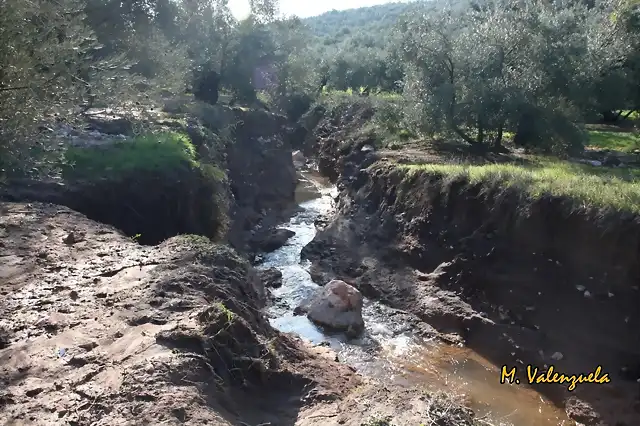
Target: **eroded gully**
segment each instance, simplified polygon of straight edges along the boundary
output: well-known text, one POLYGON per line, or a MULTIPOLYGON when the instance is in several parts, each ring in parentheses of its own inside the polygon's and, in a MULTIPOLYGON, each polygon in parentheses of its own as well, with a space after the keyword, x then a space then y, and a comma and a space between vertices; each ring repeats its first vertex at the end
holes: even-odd
POLYGON ((519 385, 499 384, 500 369, 469 349, 422 339, 412 334, 411 326, 393 320, 393 309, 371 300, 365 300, 363 315, 367 330, 361 338, 351 341, 341 334, 331 334, 317 327, 304 316, 294 316, 293 309, 318 290, 318 285, 312 281, 308 271, 310 264, 301 260, 301 249, 314 238, 316 231, 314 220, 334 213, 333 199, 337 190, 315 172, 305 172, 307 186, 314 185, 318 191, 298 191, 300 211, 281 227, 294 231, 295 235, 281 248, 264 256, 258 268, 276 268, 283 273, 283 286, 271 291, 275 301, 267 311, 272 325, 283 332, 292 332, 314 344, 327 342, 342 361, 356 368, 359 373, 384 382, 431 392, 443 392, 456 395, 490 425, 540 426, 573 424, 562 411, 532 389, 519 385))

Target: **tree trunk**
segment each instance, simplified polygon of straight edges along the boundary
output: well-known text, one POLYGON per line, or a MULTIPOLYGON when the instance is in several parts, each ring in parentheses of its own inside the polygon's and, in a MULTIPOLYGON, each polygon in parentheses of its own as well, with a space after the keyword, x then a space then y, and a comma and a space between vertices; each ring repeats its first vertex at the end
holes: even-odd
POLYGON ((502 145, 503 133, 504 122, 501 122, 499 126, 498 127, 498 131, 496 136, 493 142, 493 148, 495 152, 501 152, 505 149, 502 145))
POLYGON ((470 144, 475 146, 479 145, 476 140, 468 135, 461 129, 451 120, 450 123, 450 128, 459 136, 466 142, 470 144))
POLYGON ((606 123, 613 123, 617 122, 620 117, 621 113, 622 112, 617 112, 609 110, 610 111, 606 111, 602 112, 603 120, 606 123))
POLYGON ((536 133, 536 116, 535 109, 529 108, 525 108, 520 114, 514 139, 514 144, 517 146, 527 148, 535 143, 536 133))

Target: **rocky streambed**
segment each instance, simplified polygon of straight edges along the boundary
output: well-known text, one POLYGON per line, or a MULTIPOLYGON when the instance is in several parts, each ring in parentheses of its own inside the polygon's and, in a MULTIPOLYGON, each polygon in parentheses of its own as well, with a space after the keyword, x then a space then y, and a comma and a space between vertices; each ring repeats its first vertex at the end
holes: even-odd
POLYGON ((271 301, 268 312, 272 326, 284 332, 295 333, 317 347, 325 347, 328 353, 367 377, 382 383, 417 392, 426 391, 433 393, 443 392, 458 397, 480 417, 492 424, 534 426, 572 424, 563 411, 533 390, 520 386, 499 383, 500 369, 481 356, 460 345, 442 342, 445 337, 413 315, 401 310, 391 308, 374 300, 364 298, 363 314, 366 330, 358 338, 350 338, 346 334, 329 331, 315 324, 305 315, 299 315, 295 309, 317 294, 319 287, 312 279, 310 272, 311 263, 300 259, 303 248, 313 240, 319 227, 328 221, 335 212, 334 197, 338 194, 335 188, 315 172, 307 171, 299 190, 300 210, 282 227, 295 233, 284 246, 259 258, 259 268, 264 271, 278 270, 282 275, 282 283, 271 290, 271 301))

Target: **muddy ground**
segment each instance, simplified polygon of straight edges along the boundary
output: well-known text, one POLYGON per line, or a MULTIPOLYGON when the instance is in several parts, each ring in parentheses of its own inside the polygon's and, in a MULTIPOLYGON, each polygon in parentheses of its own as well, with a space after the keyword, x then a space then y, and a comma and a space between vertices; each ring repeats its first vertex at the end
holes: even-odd
MULTIPOLYGON (((451 425, 475 425, 473 414, 450 399, 429 396, 418 390, 394 389, 364 378, 336 360, 336 354, 324 347, 311 347, 294 336, 280 333, 270 326, 263 312, 269 293, 247 259, 270 242, 273 227, 293 208, 296 182, 287 128, 281 117, 261 111, 224 109, 188 119, 196 123, 186 129, 199 151, 200 159, 224 170, 226 177, 211 193, 204 193, 178 204, 172 194, 193 194, 190 180, 161 175, 153 177, 173 184, 167 189, 134 176, 131 182, 107 181, 81 186, 75 182, 11 181, 0 186, 0 424, 12 425, 217 424, 250 426, 336 424, 361 425, 387 415, 415 425, 433 418, 451 425), (221 143, 219 129, 240 118, 232 143, 221 143), (198 201, 216 196, 214 205, 201 206, 198 201), (220 235, 226 225, 216 220, 229 218, 225 235, 220 235), (203 234, 174 237, 191 231, 203 234), (217 244, 204 237, 217 238, 217 244)), ((74 137, 92 146, 96 135, 74 128, 74 137)))
POLYGON ((352 130, 366 121, 371 112, 352 107, 335 116, 322 119, 307 141, 308 149, 319 153, 320 168, 335 180, 339 189, 338 212, 303 251, 303 257, 312 260, 312 278, 320 284, 336 278, 352 283, 367 296, 417 315, 453 340, 457 338, 495 364, 523 367, 531 363, 543 369, 553 364, 562 374, 588 374, 599 365, 612 377, 609 384, 586 384, 569 393, 563 385, 544 384, 535 387, 580 423, 590 425, 640 425, 640 307, 639 219, 624 217, 605 220, 601 217, 567 213, 565 200, 545 199, 523 210, 518 194, 501 191, 489 191, 460 182, 445 182, 426 175, 409 175, 396 168, 397 161, 444 162, 448 158, 426 151, 417 156, 415 148, 374 153, 365 148, 372 141, 356 136, 352 130))
POLYGON ((261 310, 267 300, 267 292, 251 266, 227 246, 213 244, 199 236, 174 237, 157 246, 141 246, 113 227, 92 221, 65 207, 44 203, 0 203, 0 325, 2 332, 0 351, 0 423, 10 425, 218 424, 239 425, 358 425, 389 415, 404 425, 445 418, 449 425, 474 425, 473 414, 445 398, 436 398, 420 392, 389 388, 361 377, 350 368, 335 361, 335 354, 323 347, 310 347, 296 338, 271 329, 261 310))
POLYGON ((229 248, 214 245, 196 237, 175 237, 156 247, 142 247, 113 228, 92 221, 62 206, 35 204, 5 203, 0 205, 1 280, 0 319, 4 336, 0 353, 2 424, 170 424, 175 423, 206 424, 256 424, 270 421, 274 424, 295 424, 301 406, 317 400, 337 398, 358 383, 357 377, 347 367, 310 354, 299 341, 273 331, 260 312, 266 292, 250 266, 229 248))

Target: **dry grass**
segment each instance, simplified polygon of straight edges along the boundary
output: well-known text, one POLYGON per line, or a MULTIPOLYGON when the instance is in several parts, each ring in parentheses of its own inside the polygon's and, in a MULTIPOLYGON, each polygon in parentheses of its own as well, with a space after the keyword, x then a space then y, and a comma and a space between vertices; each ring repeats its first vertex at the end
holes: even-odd
POLYGON ((640 169, 620 169, 597 167, 540 157, 531 157, 520 163, 476 165, 460 164, 441 164, 401 165, 413 172, 424 172, 441 176, 449 180, 462 178, 473 184, 484 183, 492 187, 498 186, 520 189, 532 199, 536 199, 546 196, 557 196, 569 198, 575 202, 576 207, 588 210, 595 208, 619 212, 640 213, 640 169))

